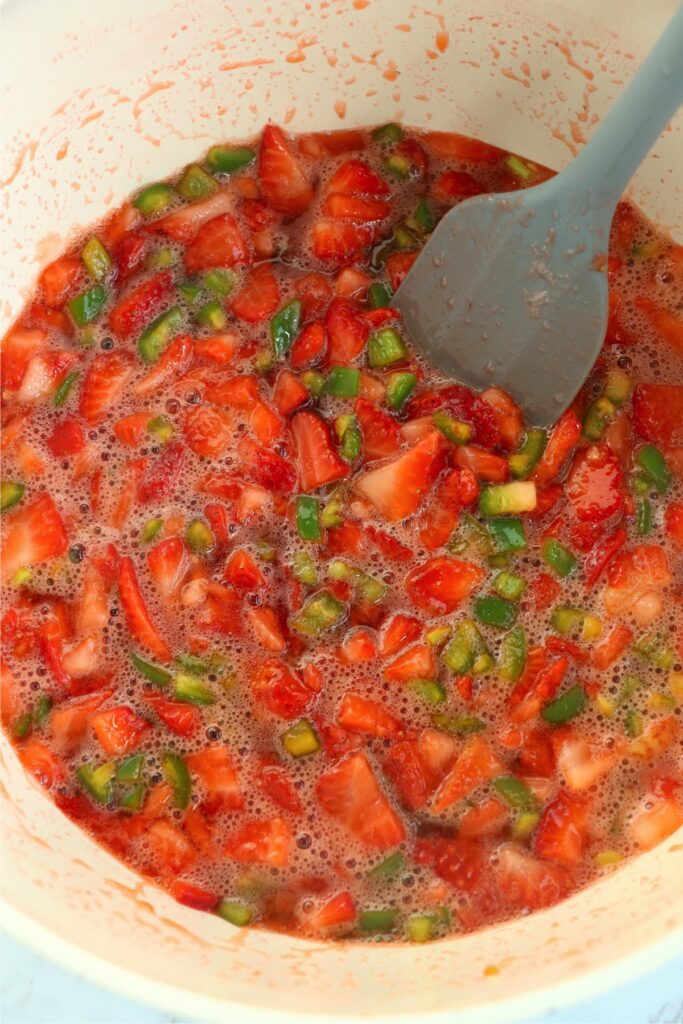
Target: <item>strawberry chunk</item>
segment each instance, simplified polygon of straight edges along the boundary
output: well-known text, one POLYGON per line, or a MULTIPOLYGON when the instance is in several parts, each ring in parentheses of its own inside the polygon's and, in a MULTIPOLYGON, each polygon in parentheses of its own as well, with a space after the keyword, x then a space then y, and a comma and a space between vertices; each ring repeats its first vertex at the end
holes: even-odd
POLYGON ((306 929, 316 932, 324 932, 336 929, 343 925, 352 923, 357 918, 357 909, 351 895, 347 890, 337 894, 321 906, 317 907, 302 920, 302 924, 306 929))
POLYGON ((449 171, 441 174, 435 181, 432 187, 432 194, 437 201, 445 205, 451 205, 464 199, 481 194, 485 190, 476 180, 473 176, 466 172, 460 171, 449 171))
POLYGON ((676 550, 683 553, 683 502, 679 501, 672 501, 666 509, 664 517, 665 529, 676 550))
POLYGON ((40 274, 39 283, 45 303, 52 308, 61 309, 67 300, 84 278, 84 268, 81 260, 73 257, 61 257, 48 265, 40 274))
POLYGON ((633 396, 633 409, 635 429, 640 436, 656 445, 673 446, 683 446, 683 385, 640 384, 635 388, 633 396))
POLYGON ((439 556, 430 559, 410 572, 406 578, 405 587, 410 598, 417 606, 431 614, 448 614, 454 610, 482 583, 486 576, 485 570, 471 563, 448 556, 439 556))
POLYGON ((356 483, 357 490, 370 501, 385 519, 393 522, 406 518, 416 512, 429 492, 443 465, 445 442, 441 434, 434 431, 418 442, 415 446, 392 461, 361 476, 356 483))
POLYGON ((429 728, 422 730, 417 739, 401 740, 392 744, 383 763, 383 771, 391 781, 396 790, 401 803, 412 812, 425 807, 434 792, 452 766, 456 756, 457 746, 455 739, 439 730, 429 728))
POLYGON ((462 838, 429 837, 418 839, 415 845, 415 859, 418 864, 430 864, 435 873, 455 889, 470 892, 477 886, 482 876, 485 864, 483 850, 479 844, 471 840, 462 838))
POLYGON ((189 335, 180 335, 171 342, 151 369, 135 384, 134 391, 137 396, 146 395, 158 389, 184 374, 189 368, 196 353, 211 358, 210 345, 214 345, 218 349, 223 350, 226 344, 231 358, 235 351, 229 335, 221 335, 206 339, 199 339, 195 342, 189 335), (217 338, 229 340, 218 342, 217 338))
POLYGON ((197 910, 208 912, 212 910, 218 902, 219 897, 213 892, 180 879, 176 879, 171 885, 169 890, 174 899, 181 904, 197 910))
POLYGON ((183 432, 188 445, 195 453, 212 458, 219 458, 225 451, 234 437, 234 425, 233 418, 226 412, 218 407, 202 404, 190 408, 185 415, 183 426, 183 432))
POLYGON ((129 706, 123 705, 100 712, 93 717, 92 722, 93 731, 104 750, 109 756, 121 756, 137 749, 150 728, 149 723, 138 715, 129 706))
POLYGON ((150 549, 147 555, 147 564, 150 572, 162 596, 167 599, 174 595, 183 581, 189 567, 190 562, 186 547, 180 537, 174 536, 163 540, 150 549))
POLYGON ((584 847, 588 838, 587 821, 588 808, 583 799, 572 795, 565 791, 561 791, 545 809, 535 834, 534 845, 535 852, 548 859, 571 865, 580 863, 584 847))
POLYGON ((571 730, 567 730, 554 737, 554 746, 559 770, 568 788, 573 792, 578 792, 589 788, 612 768, 618 756, 617 751, 598 747, 571 730))
POLYGON ((195 237, 201 227, 206 223, 220 215, 229 213, 233 210, 234 202, 233 194, 226 190, 220 190, 202 201, 188 205, 166 216, 146 225, 146 230, 167 235, 176 241, 186 243, 195 237))
POLYGON ((225 852, 229 858, 239 863, 258 864, 279 868, 288 866, 292 836, 290 826, 281 817, 261 820, 253 820, 246 823, 228 839, 225 845, 225 852))
POLYGON ((68 544, 68 537, 60 514, 49 494, 42 492, 26 505, 22 504, 10 518, 2 549, 2 562, 6 580, 10 580, 20 567, 36 565, 59 557, 66 551, 68 544))
POLYGON ((322 808, 338 821, 367 847, 381 850, 388 849, 402 842, 405 837, 405 828, 402 821, 379 786, 366 755, 361 752, 351 754, 340 761, 332 768, 320 776, 316 784, 316 796, 322 808))
POLYGON ((226 582, 238 589, 251 591, 266 587, 266 580, 254 559, 248 551, 238 547, 231 554, 224 568, 224 578, 226 582))
POLYGON ((218 267, 233 267, 249 264, 251 260, 250 250, 235 221, 231 214, 225 213, 203 224, 192 241, 184 251, 184 260, 186 269, 189 274, 196 274, 202 271, 218 267))
POLYGON ((374 225, 349 223, 328 219, 317 221, 312 230, 313 251, 316 257, 321 260, 341 264, 353 261, 375 239, 374 225))
POLYGON ((336 451, 329 426, 319 415, 310 411, 302 411, 295 414, 291 422, 292 431, 297 447, 301 490, 305 492, 316 490, 324 485, 331 483, 348 475, 349 466, 336 451))
POLYGON ((328 193, 337 193, 351 195, 386 196, 390 194, 389 186, 366 162, 359 159, 350 159, 341 164, 328 183, 327 188, 328 193))
POLYGON ((354 360, 364 349, 370 333, 370 326, 362 316, 359 308, 353 300, 337 298, 332 301, 326 314, 325 323, 328 340, 328 361, 335 365, 344 365, 354 360))
POLYGON ((301 717, 313 701, 315 694, 297 674, 278 658, 270 658, 257 669, 252 678, 251 685, 255 699, 273 714, 286 720, 293 720, 301 717))
POLYGON ((663 608, 662 590, 671 582, 672 578, 666 554, 658 545, 642 544, 621 553, 610 565, 608 571, 608 584, 603 593, 604 607, 611 618, 625 614, 631 614, 640 625, 647 626, 661 615, 663 608))
POLYGON ((285 769, 275 761, 264 758, 261 764, 258 776, 259 785, 263 792, 280 807, 299 816, 303 811, 303 806, 295 787, 285 769))
POLYGON ((162 271, 133 288, 117 301, 110 311, 108 318, 109 326, 114 335, 121 340, 125 340, 135 334, 140 333, 149 322, 161 311, 173 294, 173 277, 168 271, 162 271))
MULTIPOLYGON (((245 471, 251 478, 256 483, 267 490, 277 494, 289 494, 295 489, 297 478, 296 470, 290 462, 273 450, 246 440, 241 443, 239 450, 245 471)), ((298 416, 305 414, 299 413, 294 417, 295 421, 298 416)))
POLYGON ((185 460, 186 450, 179 442, 172 442, 165 445, 161 453, 147 467, 137 487, 137 498, 143 505, 153 501, 166 500, 173 494, 185 460))
POLYGON ((363 440, 363 450, 366 461, 376 459, 389 458, 397 454, 401 446, 401 435, 399 426, 396 420, 391 416, 363 398, 358 398, 355 404, 355 413, 360 424, 363 440))
POLYGON ((137 447, 147 435, 147 426, 151 416, 146 412, 138 412, 129 415, 118 420, 113 425, 113 430, 119 442, 128 447, 137 447))
POLYGON ((293 217, 297 216, 306 210, 314 197, 314 191, 305 173, 303 165, 296 155, 292 146, 282 130, 274 125, 267 125, 263 132, 259 150, 259 175, 263 194, 270 205, 275 209, 293 217))
POLYGON ((227 745, 220 744, 190 755, 186 760, 191 771, 199 776, 207 792, 212 799, 211 806, 215 809, 221 808, 240 811, 244 805, 244 799, 241 791, 232 753, 227 745))
POLYGON ((506 903, 511 907, 518 910, 533 910, 552 905, 564 897, 571 887, 571 878, 566 869, 556 864, 550 864, 537 858, 516 844, 509 843, 499 847, 496 859, 497 863, 496 878, 499 889, 506 903))
POLYGON ((432 648, 426 644, 417 644, 407 650, 385 666, 383 673, 385 679, 390 682, 408 682, 414 679, 429 679, 436 673, 436 659, 432 648))
POLYGON ((310 399, 310 395, 307 389, 295 375, 284 368, 278 375, 273 395, 273 400, 278 411, 283 416, 291 415, 297 408, 308 403, 310 399))
POLYGON ((568 409, 559 419, 551 430, 546 447, 532 475, 532 479, 540 486, 550 483, 558 474, 569 454, 576 445, 581 435, 581 424, 573 409, 568 409))
POLYGON ((323 206, 323 213, 332 219, 360 223, 378 221, 387 217, 391 209, 389 204, 382 200, 366 198, 338 193, 333 193, 327 197, 323 206))
POLYGON ((63 781, 66 774, 65 769, 59 757, 43 742, 32 737, 22 742, 17 751, 19 757, 25 770, 37 780, 45 789, 51 789, 63 781))
POLYGON ((271 263, 262 263, 250 270, 244 283, 230 303, 231 311, 237 316, 250 323, 255 323, 271 317, 279 307, 281 299, 279 286, 271 263))
POLYGON ((77 750, 86 738, 92 721, 94 712, 111 696, 111 690, 94 693, 61 703, 52 710, 49 720, 49 727, 52 744, 59 755, 66 756, 77 750))
POLYGON ((53 455, 57 458, 69 457, 77 454, 82 451, 85 445, 85 440, 82 429, 78 421, 71 416, 55 422, 52 432, 46 443, 53 455))
POLYGON ((606 444, 592 445, 580 452, 574 460, 566 485, 566 492, 571 509, 579 520, 592 523, 604 521, 618 514, 624 508, 623 472, 619 463, 606 444))
POLYGON ((290 352, 290 363, 293 368, 299 369, 309 367, 319 362, 324 354, 326 347, 326 332, 322 320, 315 320, 304 326, 295 339, 290 352))
POLYGON ((465 744, 454 765, 437 791, 432 803, 432 809, 437 814, 451 806, 469 793, 482 783, 504 773, 505 766, 491 748, 487 740, 481 736, 473 736, 465 744))
POLYGON ((14 327, 5 336, 2 340, 0 351, 0 373, 3 389, 10 391, 16 391, 21 384, 31 359, 43 348, 47 335, 45 330, 14 327))
POLYGON ((379 703, 352 692, 346 692, 343 696, 338 710, 337 719, 339 724, 349 731, 384 738, 394 738, 400 735, 403 731, 402 723, 395 716, 379 703))
POLYGON ((193 735, 201 725, 201 714, 198 708, 190 704, 168 700, 159 692, 143 692, 143 698, 169 730, 177 735, 185 737, 193 735))
POLYGON ((131 356, 119 351, 99 353, 92 361, 83 381, 80 394, 80 413, 84 420, 91 426, 102 422, 111 407, 123 392, 133 372, 131 356))
POLYGON ((162 638, 153 622, 140 591, 132 560, 128 556, 121 560, 119 572, 119 593, 121 602, 126 618, 129 630, 134 639, 145 647, 163 662, 169 662, 171 658, 171 652, 168 646, 162 638))
POLYGON ((431 131, 422 135, 422 141, 431 153, 449 160, 488 164, 502 160, 505 155, 503 150, 477 139, 451 132, 431 131))

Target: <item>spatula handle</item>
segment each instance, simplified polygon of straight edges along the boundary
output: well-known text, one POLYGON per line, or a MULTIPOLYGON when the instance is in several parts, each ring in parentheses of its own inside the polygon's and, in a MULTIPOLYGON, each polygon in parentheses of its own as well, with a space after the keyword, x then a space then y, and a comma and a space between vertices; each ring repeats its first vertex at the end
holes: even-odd
POLYGON ((683 3, 678 10, 646 59, 583 150, 562 174, 573 188, 588 191, 600 206, 615 205, 628 183, 648 152, 683 102, 683 3))

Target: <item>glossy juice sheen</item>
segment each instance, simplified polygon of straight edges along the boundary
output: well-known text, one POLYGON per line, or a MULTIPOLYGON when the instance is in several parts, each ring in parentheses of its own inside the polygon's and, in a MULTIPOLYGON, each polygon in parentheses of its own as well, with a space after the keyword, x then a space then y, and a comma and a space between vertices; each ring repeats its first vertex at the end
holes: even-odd
MULTIPOLYGON (((232 315, 225 330, 237 332, 239 353, 223 368, 201 358, 183 376, 141 400, 131 400, 131 390, 148 369, 136 362, 129 384, 101 423, 85 425, 87 456, 56 460, 45 445, 58 418, 78 415, 78 395, 91 361, 104 351, 135 351, 136 337, 111 345, 106 307, 91 328, 67 342, 57 328, 58 347, 77 352, 80 378, 63 412, 47 401, 35 404, 24 438, 44 465, 31 489, 49 491, 68 525, 71 558, 35 568, 28 588, 35 628, 55 609, 43 597, 77 601, 89 561, 113 542, 119 555, 131 555, 149 611, 174 655, 192 649, 219 653, 223 659, 207 680, 216 702, 200 710, 201 725, 190 739, 175 736, 159 725, 142 694, 151 686, 130 664, 130 650, 149 656, 131 638, 113 586, 97 669, 81 688, 116 691, 102 707, 125 704, 154 723, 137 749, 145 754, 144 785, 161 797, 159 819, 168 819, 185 839, 181 870, 150 841, 149 818, 90 805, 74 774, 80 765, 106 760, 88 731, 63 754, 67 773, 53 787, 58 803, 138 868, 170 886, 176 876, 216 896, 244 901, 263 924, 306 931, 311 913, 341 891, 349 894, 356 909, 397 909, 394 937, 403 936, 409 915, 439 912, 438 933, 447 929, 447 907, 455 929, 468 930, 554 900, 596 876, 596 855, 632 853, 635 845, 628 824, 644 800, 676 802, 674 785, 680 778, 680 709, 668 677, 680 672, 680 612, 674 589, 680 582, 680 554, 661 522, 666 503, 680 499, 680 481, 655 500, 652 532, 644 539, 635 536, 633 509, 624 502, 630 547, 639 542, 660 544, 674 573, 668 600, 653 626, 674 653, 667 668, 630 653, 602 675, 591 666, 589 645, 571 654, 566 686, 585 683, 590 700, 572 727, 597 750, 614 751, 609 769, 576 798, 591 822, 575 863, 547 859, 550 891, 522 893, 501 881, 501 860, 521 809, 510 809, 486 783, 444 813, 407 812, 381 767, 393 746, 434 727, 433 714, 476 719, 501 756, 501 774, 529 779, 538 814, 551 804, 564 780, 546 769, 536 775, 524 753, 527 735, 510 736, 510 685, 492 672, 476 678, 471 699, 462 696, 448 670, 437 668, 448 700, 434 707, 413 686, 385 679, 388 657, 347 664, 338 654, 349 629, 366 628, 376 644, 394 612, 421 619, 420 633, 470 617, 469 601, 444 617, 416 608, 402 587, 406 575, 431 557, 448 554, 487 566, 460 522, 448 549, 425 550, 420 532, 440 499, 428 498, 420 515, 390 524, 348 486, 344 516, 353 528, 329 531, 320 547, 297 536, 289 487, 257 461, 250 474, 257 487, 281 492, 252 516, 235 509, 235 496, 224 499, 229 540, 195 561, 189 575, 220 580, 227 557, 236 547, 250 552, 266 583, 239 596, 239 606, 209 622, 186 588, 163 600, 146 569, 146 551, 166 535, 182 534, 189 519, 204 518, 208 497, 201 485, 211 471, 241 475, 245 444, 254 438, 254 410, 227 405, 221 415, 227 438, 217 458, 192 452, 187 445, 188 416, 206 402, 206 390, 237 372, 261 371, 261 398, 270 403, 278 369, 262 357, 271 347, 267 317, 252 326, 232 315), (358 745, 366 750, 380 784, 405 824, 404 863, 388 880, 367 877, 392 849, 372 850, 318 807, 318 778, 358 745), (336 586, 349 618, 322 641, 303 641, 284 625, 303 595, 290 576, 296 553, 310 552, 323 585, 330 559, 341 558, 387 584, 387 597, 372 608, 360 602, 352 586, 336 586), (280 739, 289 722, 268 712, 254 695, 253 682, 265 659, 282 657, 292 668, 313 662, 324 682, 305 709, 327 749, 297 760, 284 755, 280 739), (193 777, 192 806, 206 830, 195 828, 165 800, 163 754, 190 755, 218 742, 229 744, 245 806, 234 812, 216 805, 193 777), (246 864, 225 853, 244 821, 278 817, 289 836, 288 865, 246 864), (329 733, 347 691, 378 701, 403 725, 392 739, 329 733), (164 416, 174 431, 165 448, 146 434, 136 450, 119 444, 112 424, 143 408, 152 419, 164 416), (624 730, 627 715, 639 716, 645 728, 665 721, 670 740, 656 757, 633 757, 624 730), (288 644, 285 654, 264 651, 243 614, 246 607, 272 607, 288 644), (298 798, 285 808, 263 790, 263 757, 281 764, 298 798), (177 467, 145 504, 124 500, 159 459, 177 467), (157 516, 167 524, 150 546, 141 540, 144 525, 157 516), (637 675, 641 684, 620 704, 626 676, 637 675), (469 814, 485 806, 490 817, 469 814)), ((637 299, 644 293, 675 313, 680 292, 680 259, 643 219, 625 208, 620 216, 612 275, 622 302, 602 364, 588 383, 579 410, 601 392, 606 368, 617 364, 637 382, 681 384, 681 355, 658 338, 637 299)), ((307 212, 291 221, 248 205, 258 201, 258 175, 252 165, 223 186, 237 192, 234 211, 238 227, 274 260, 279 287, 278 309, 297 292, 302 274, 321 271, 335 288, 335 270, 311 252, 310 231, 319 218, 327 181, 353 153, 331 154, 309 139, 300 143, 303 170, 318 176, 317 195, 307 212)), ((391 182, 391 213, 374 233, 377 244, 413 210, 443 172, 469 173, 484 190, 510 188, 512 171, 503 154, 487 148, 465 151, 478 159, 454 159, 447 142, 431 139, 429 171, 391 182)), ((527 546, 507 567, 528 581, 519 616, 532 646, 551 636, 548 607, 537 607, 541 539, 561 508, 561 503, 541 519, 525 518, 527 546)), ((17 717, 34 708, 40 691, 64 697, 50 677, 43 647, 18 650, 10 634, 8 656, 17 684, 17 717)), ((610 624, 601 602, 605 580, 586 590, 579 570, 564 583, 554 603, 575 605, 610 624)), ((176 259, 169 272, 184 280, 181 244, 152 232, 145 260, 166 249, 176 259)), ((562 542, 587 550, 608 530, 557 525, 562 542)), ((445 384, 413 353, 408 361, 420 380, 413 397, 445 384)), ((453 736, 435 720, 447 756, 443 776, 471 739, 453 736)), ((6 457, 3 479, 24 479, 28 452, 16 447, 6 457)), ((326 395, 316 406, 329 421, 351 409, 350 401, 326 395)), ((362 158, 381 173, 390 147, 371 144, 366 134, 362 158)), ((294 466, 296 448, 284 426, 269 446, 294 466)), ((630 468, 629 431, 614 431, 607 440, 630 468)), ((193 308, 181 301, 187 332, 200 339, 215 332, 193 325, 193 308)), ((381 400, 382 371, 362 382, 369 400, 381 400)), ((342 261, 388 279, 380 261, 372 270, 362 255, 342 261)), ((504 634, 481 627, 494 657, 504 634)), ((665 455, 674 470, 681 455, 677 435, 665 455)), ((50 744, 50 716, 33 733, 50 744)), ((484 415, 484 447, 495 417, 484 415)), ((533 830, 519 848, 534 851, 533 830)), ((354 918, 339 933, 356 934, 354 918)), ((406 446, 420 437, 407 428, 406 446)), ((500 565, 481 586, 487 590, 500 565)), ((231 295, 239 294, 241 270, 231 295)), ((531 181, 544 173, 532 167, 531 181)))

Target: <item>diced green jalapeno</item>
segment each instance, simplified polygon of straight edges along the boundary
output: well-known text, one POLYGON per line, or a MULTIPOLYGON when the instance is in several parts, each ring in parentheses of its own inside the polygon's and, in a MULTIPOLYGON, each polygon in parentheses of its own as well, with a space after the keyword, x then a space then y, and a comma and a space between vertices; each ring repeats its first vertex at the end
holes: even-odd
POLYGON ((227 324, 227 315, 225 310, 219 301, 214 299, 201 306, 195 313, 195 319, 199 324, 209 327, 213 330, 218 332, 223 330, 227 324))
POLYGON ((133 205, 137 208, 144 218, 151 218, 163 212, 173 201, 175 197, 175 192, 167 183, 154 183, 141 191, 133 202, 133 205))
POLYGON ((139 784, 130 788, 121 798, 119 802, 121 808, 130 813, 137 813, 143 806, 147 792, 147 786, 139 784))
POLYGON ((157 440, 163 444, 167 443, 172 437, 174 432, 172 423, 166 416, 159 416, 150 420, 147 425, 147 431, 157 440))
POLYGON ((383 161, 382 166, 384 172, 390 176, 402 180, 409 179, 411 168, 410 162, 403 154, 393 153, 383 161))
POLYGON ((173 791, 173 806, 178 809, 185 810, 189 804, 192 786, 191 777, 186 763, 179 755, 172 753, 166 753, 162 759, 162 765, 165 776, 173 791))
POLYGON ((428 631, 425 636, 426 641, 430 646, 439 647, 445 643, 449 638, 451 634, 450 627, 446 626, 436 627, 428 631))
POLYGON ((502 597, 488 595, 477 598, 474 604, 474 612, 479 621, 487 625, 502 629, 509 629, 517 620, 518 609, 515 603, 502 597))
POLYGON ((641 716, 635 711, 631 709, 627 713, 625 725, 626 734, 631 738, 636 738, 643 734, 643 724, 641 716))
POLYGON ((565 605, 555 606, 551 615, 551 624, 556 631, 565 636, 580 631, 588 613, 581 609, 573 606, 565 605))
POLYGON ((526 581, 521 577, 509 572, 503 571, 497 575, 493 582, 494 589, 500 596, 513 601, 519 600, 526 589, 527 585, 526 581))
POLYGON ((606 850, 598 853, 594 858, 594 862, 597 867, 604 868, 612 868, 623 860, 623 854, 612 850, 606 850))
POLYGON ((673 665, 676 657, 674 649, 665 641, 660 638, 657 634, 650 632, 639 638, 633 646, 635 651, 640 655, 645 658, 658 668, 665 670, 669 670, 673 665))
POLYGON ((102 803, 109 803, 112 798, 112 784, 116 771, 116 763, 112 761, 96 766, 89 764, 82 765, 77 772, 80 781, 91 797, 102 803))
POLYGON ((645 497, 640 497, 636 504, 636 530, 639 536, 645 536, 650 533, 652 522, 652 508, 650 500, 645 497))
POLYGON ((442 659, 448 668, 458 675, 471 673, 478 674, 488 671, 493 667, 493 660, 475 623, 470 620, 462 620, 456 627, 449 643, 442 653, 442 659))
POLYGON ((585 691, 577 684, 541 710, 541 716, 544 720, 553 724, 562 724, 572 719, 584 709, 586 702, 585 691))
POLYGON ((411 228, 425 234, 431 233, 436 225, 436 214, 432 206, 427 199, 423 198, 418 204, 413 215, 409 218, 408 223, 411 228))
POLYGON ((161 248, 156 248, 149 253, 146 258, 144 263, 145 269, 161 270, 174 266, 177 260, 177 254, 171 247, 163 247, 161 248))
POLYGON ((177 287, 185 301, 190 305, 194 305, 203 293, 203 286, 197 282, 188 281, 178 283, 177 287))
POLYGON ((632 674, 627 674, 624 679, 617 703, 622 704, 642 687, 643 683, 641 678, 632 674))
POLYGON ((445 703, 447 695, 443 686, 434 680, 426 679, 415 679, 410 683, 410 687, 424 700, 428 703, 433 704, 445 703))
POLYGON ((486 723, 479 717, 468 715, 453 716, 439 713, 431 715, 432 725, 436 728, 458 735, 469 735, 486 729, 486 723))
POLYGON ((174 682, 174 695, 176 699, 180 701, 197 705, 206 706, 212 705, 216 699, 212 689, 200 679, 193 675, 185 673, 181 673, 176 676, 174 682))
POLYGON ((305 551, 295 553, 293 559, 293 574, 296 580, 308 586, 314 586, 318 584, 319 578, 315 565, 310 555, 305 551))
POLYGON ((337 488, 324 506, 321 513, 321 519, 322 525, 326 528, 332 528, 340 525, 344 522, 343 511, 345 500, 344 490, 337 488))
POLYGON ((390 374, 387 383, 386 397, 389 405, 394 409, 400 409, 408 398, 416 386, 417 380, 414 374, 408 372, 402 373, 399 372, 390 374))
POLYGON ((649 476, 643 473, 637 473, 632 479, 631 486, 634 493, 639 496, 647 495, 652 490, 652 482, 649 476))
POLYGON ((182 197, 190 201, 194 201, 204 199, 215 193, 219 187, 218 181, 197 164, 192 164, 186 168, 177 187, 178 191, 182 197))
MULTIPOLYGON (((393 240, 400 250, 409 250, 415 248, 419 241, 418 235, 410 229, 407 223, 404 222, 397 225, 394 230, 393 240)), ((407 163, 409 170, 411 164, 407 163)))
POLYGON ((253 918, 253 912, 251 907, 247 904, 240 901, 223 899, 218 905, 216 909, 216 913, 231 924, 237 927, 244 927, 249 925, 253 918))
POLYGON ((536 507, 537 502, 536 487, 533 482, 523 481, 517 481, 511 483, 487 486, 481 492, 479 504, 480 513, 486 518, 491 518, 497 516, 510 516, 525 512, 533 511, 536 507))
POLYGON ((610 399, 603 395, 590 404, 584 416, 582 432, 584 439, 593 442, 601 441, 607 427, 613 418, 617 410, 616 406, 610 399))
POLYGON ((295 299, 280 309, 272 319, 270 325, 271 338, 275 355, 278 359, 282 359, 289 350, 300 329, 302 310, 301 300, 295 299))
POLYGON ((518 156, 514 154, 509 154, 505 159, 505 164, 508 170, 517 178, 523 181, 530 181, 536 174, 535 168, 518 156))
POLYGON ((79 371, 74 371, 66 376, 55 392, 53 399, 53 406, 59 408, 65 404, 72 390, 80 375, 79 371))
POLYGON ((493 518, 486 524, 490 534, 494 541, 496 552, 503 553, 518 551, 524 549, 527 543, 523 522, 519 517, 509 517, 493 518))
POLYGON ((139 672, 156 685, 162 687, 166 686, 172 681, 172 674, 166 670, 149 662, 145 661, 132 651, 131 654, 131 659, 134 665, 139 672))
POLYGON ((523 781, 513 776, 502 776, 497 778, 493 782, 493 786, 502 798, 511 806, 517 809, 529 809, 534 807, 536 802, 534 797, 531 791, 523 781))
POLYGON ((384 881, 395 877, 405 870, 406 866, 406 858, 398 851, 391 854, 367 872, 368 879, 384 881))
POLYGON ((374 282, 368 288, 367 294, 369 305, 373 308, 384 308, 390 305, 392 294, 391 289, 385 283, 379 282, 374 282))
POLYGON ((416 943, 422 943, 431 941, 437 937, 441 921, 436 913, 416 913, 410 915, 406 922, 406 935, 409 941, 416 943))
POLYGON ((340 439, 340 453, 344 459, 350 462, 354 462, 360 455, 362 448, 362 432, 358 421, 356 415, 350 415, 339 417, 335 424, 335 428, 340 439))
POLYGON ((511 830, 511 838, 516 841, 520 842, 529 837, 540 821, 540 813, 536 811, 524 811, 516 818, 511 830))
POLYGON ((90 277, 96 281, 102 281, 108 274, 112 267, 112 260, 107 250, 101 241, 96 236, 92 236, 86 244, 81 252, 81 259, 90 277))
POLYGON ((33 722, 31 713, 27 711, 19 715, 14 721, 11 728, 12 736, 18 740, 22 740, 27 737, 31 729, 33 722))
POLYGON ((115 777, 117 782, 126 783, 134 783, 141 782, 144 763, 144 757, 141 753, 128 758, 118 766, 115 777))
POLYGON ((395 329, 390 327, 385 327, 373 333, 370 337, 367 348, 368 362, 371 368, 383 368, 405 360, 408 354, 405 343, 395 329))
POLYGON ((180 307, 174 306, 159 315, 145 328, 138 342, 138 351, 144 362, 149 363, 156 362, 171 340, 172 336, 180 327, 183 322, 183 315, 180 307))
POLYGON ((160 532, 164 525, 164 520, 160 518, 154 518, 145 523, 141 531, 141 538, 144 543, 150 543, 160 532))
POLYGON ((304 373, 301 378, 302 382, 313 398, 319 398, 324 392, 326 384, 326 379, 324 375, 314 370, 309 370, 304 373))
POLYGON ((358 396, 360 388, 360 371, 357 369, 339 366, 332 366, 326 379, 325 390, 328 394, 340 397, 351 398, 358 396))
POLYGON ((107 298, 107 292, 104 286, 97 283, 88 290, 71 300, 67 305, 73 319, 78 326, 82 327, 94 320, 103 308, 107 298))
POLYGON ((516 480, 522 480, 529 476, 542 456, 547 442, 547 435, 544 429, 532 429, 527 432, 523 443, 520 449, 508 458, 508 462, 511 477, 516 480))
POLYGON ((214 172, 231 174, 244 168, 254 160, 256 155, 255 150, 246 146, 233 146, 217 145, 210 148, 206 157, 206 163, 210 170, 214 172))
POLYGON ((40 728, 49 714, 52 708, 52 701, 50 697, 46 695, 42 695, 38 701, 33 716, 34 722, 37 728, 40 728))
POLYGON ((562 578, 569 576, 575 569, 577 565, 577 560, 570 550, 564 546, 554 538, 550 537, 544 540, 541 550, 543 558, 546 563, 556 574, 562 578))
POLYGON ((329 590, 322 590, 308 599, 300 610, 293 618, 292 625, 296 632, 309 636, 317 636, 329 629, 334 627, 346 616, 346 607, 329 590))
POLYGON ((625 372, 617 368, 608 370, 604 391, 605 396, 617 407, 621 406, 629 396, 632 389, 632 380, 625 372))
POLYGON ((230 270, 222 269, 214 269, 205 275, 202 281, 202 287, 224 299, 232 292, 235 284, 235 275, 230 270))
POLYGON ((203 555, 214 546, 214 538, 212 532, 206 523, 199 519, 193 519, 187 526, 185 532, 185 539, 188 545, 193 552, 198 555, 203 555))
POLYGON ((636 455, 635 461, 649 477, 660 494, 665 494, 671 485, 672 475, 660 450, 653 445, 649 444, 642 447, 636 455))
POLYGON ((297 496, 296 503, 296 518, 297 530, 301 538, 308 541, 319 541, 321 537, 320 512, 320 508, 319 501, 314 497, 305 495, 297 496))
POLYGON ((285 732, 282 737, 282 742, 287 753, 296 758, 312 755, 321 749, 321 744, 316 732, 310 721, 304 718, 292 724, 285 732))
POLYGON ((13 481, 3 481, 0 485, 0 511, 6 511, 20 502, 24 495, 26 486, 21 483, 13 481))
POLYGON ((497 667, 497 674, 509 682, 516 682, 520 677, 525 667, 527 651, 527 644, 525 632, 521 626, 516 626, 504 637, 500 648, 497 667))
POLYGON ((395 908, 387 909, 374 909, 362 910, 359 915, 359 926, 361 931, 367 933, 389 933, 395 930, 399 911, 395 908))
POLYGON ((394 144, 400 141, 403 137, 403 131, 401 126, 396 123, 388 123, 377 128, 372 131, 372 140, 379 143, 387 143, 394 144))
POLYGON ((443 412, 435 412, 432 416, 432 421, 439 431, 453 444, 462 445, 468 444, 472 436, 473 430, 470 424, 458 420, 443 412))

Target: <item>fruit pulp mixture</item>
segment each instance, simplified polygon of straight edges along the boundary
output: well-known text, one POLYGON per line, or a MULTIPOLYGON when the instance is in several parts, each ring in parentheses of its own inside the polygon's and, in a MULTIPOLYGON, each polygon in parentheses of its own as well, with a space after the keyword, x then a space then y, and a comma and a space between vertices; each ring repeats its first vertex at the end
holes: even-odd
POLYGON ((181 902, 244 926, 250 922, 310 935, 422 942, 551 905, 638 851, 650 848, 682 825, 683 250, 658 232, 626 201, 620 205, 603 267, 611 283, 611 312, 603 353, 578 399, 548 432, 527 425, 514 401, 496 386, 478 394, 435 373, 412 348, 390 298, 441 215, 469 195, 532 185, 552 173, 518 156, 452 133, 418 133, 390 123, 377 129, 290 137, 271 124, 251 147, 217 146, 173 180, 150 185, 40 275, 38 290, 2 344, 3 403, 2 552, 4 571, 2 718, 20 759, 68 816, 181 902))

